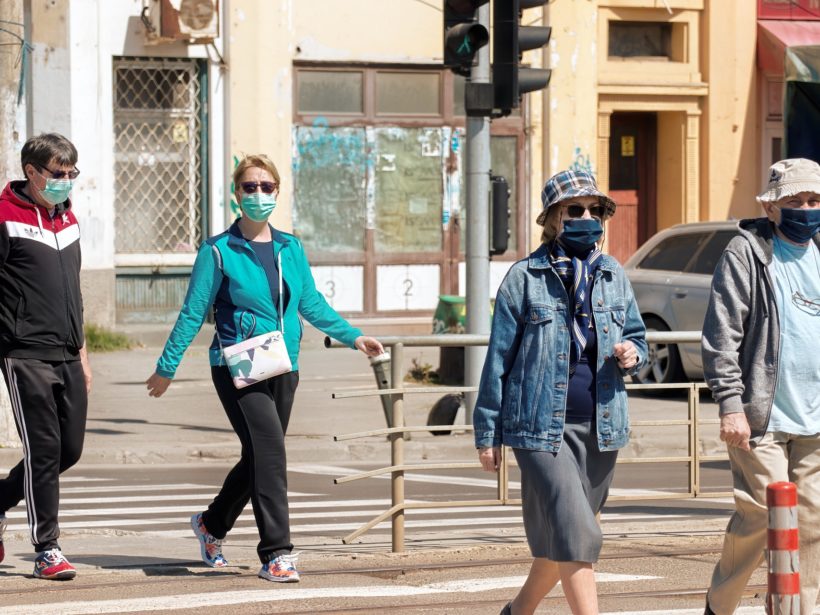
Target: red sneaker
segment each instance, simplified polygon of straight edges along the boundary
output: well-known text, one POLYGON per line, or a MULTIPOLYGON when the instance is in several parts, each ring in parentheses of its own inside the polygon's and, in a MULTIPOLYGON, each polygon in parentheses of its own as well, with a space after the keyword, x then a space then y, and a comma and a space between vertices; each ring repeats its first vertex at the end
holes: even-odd
POLYGON ((35 560, 34 571, 34 576, 38 578, 50 580, 66 580, 73 579, 76 575, 76 570, 63 555, 59 548, 55 548, 39 553, 35 560))

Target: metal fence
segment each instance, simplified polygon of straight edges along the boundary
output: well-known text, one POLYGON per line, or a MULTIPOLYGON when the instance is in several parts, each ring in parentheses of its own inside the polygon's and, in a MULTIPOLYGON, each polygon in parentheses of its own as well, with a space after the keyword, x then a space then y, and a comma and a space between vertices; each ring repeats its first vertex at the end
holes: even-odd
MULTIPOLYGON (((438 509, 454 506, 465 507, 519 505, 522 499, 509 496, 509 473, 510 455, 507 447, 502 447, 502 460, 497 476, 496 497, 491 499, 424 502, 405 502, 405 472, 480 468, 479 462, 430 463, 414 464, 405 462, 404 445, 406 435, 414 432, 451 431, 472 431, 472 425, 406 426, 404 418, 405 395, 442 394, 475 391, 477 387, 404 387, 404 349, 411 347, 454 347, 487 345, 489 336, 467 334, 394 337, 380 337, 382 344, 391 350, 391 388, 352 390, 332 393, 334 399, 378 396, 389 400, 384 411, 391 419, 388 423, 392 427, 335 436, 337 442, 376 436, 387 436, 390 444, 391 461, 388 466, 335 479, 335 483, 340 484, 387 474, 391 474, 391 506, 355 531, 343 538, 344 543, 349 543, 389 518, 392 526, 392 552, 404 551, 405 511, 413 509, 438 509)), ((687 454, 674 456, 619 458, 618 464, 675 463, 687 463, 688 479, 685 491, 609 497, 609 500, 689 499, 704 495, 700 482, 700 467, 703 462, 728 459, 726 455, 705 455, 700 452, 701 425, 719 423, 717 419, 705 420, 700 417, 699 394, 705 386, 701 381, 676 384, 626 384, 628 390, 679 389, 687 392, 687 418, 674 420, 631 421, 632 431, 642 427, 687 426, 687 454)), ((651 343, 700 343, 701 333, 692 332, 647 332, 647 341, 651 343)), ((731 493, 709 491, 709 497, 727 496, 731 493)), ((342 347, 337 343, 326 339, 326 347, 342 347)))

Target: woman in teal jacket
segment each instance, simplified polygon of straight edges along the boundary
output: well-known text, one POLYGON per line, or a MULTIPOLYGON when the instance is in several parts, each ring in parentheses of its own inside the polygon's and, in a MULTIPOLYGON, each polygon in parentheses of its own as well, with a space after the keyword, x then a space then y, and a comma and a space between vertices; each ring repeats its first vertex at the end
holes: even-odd
POLYGON ((275 582, 295 582, 300 580, 289 532, 285 447, 284 439, 298 382, 298 355, 302 332, 300 315, 326 334, 373 357, 384 352, 378 340, 364 336, 330 307, 315 286, 303 248, 297 237, 276 230, 267 222, 276 205, 280 178, 275 166, 266 156, 245 156, 233 173, 236 196, 243 214, 228 230, 205 241, 199 249, 184 304, 155 370, 146 383, 151 397, 159 397, 166 391, 187 348, 203 324, 210 308, 214 308, 216 333, 210 351, 211 372, 216 391, 242 446, 241 458, 227 476, 222 488, 206 511, 192 515, 191 524, 200 544, 203 561, 214 568, 228 565, 220 545, 250 499, 260 536, 257 552, 263 565, 257 576, 275 582), (281 329, 294 370, 237 390, 222 357, 221 348, 263 333, 281 329), (283 322, 279 323, 279 302, 283 302, 283 322))

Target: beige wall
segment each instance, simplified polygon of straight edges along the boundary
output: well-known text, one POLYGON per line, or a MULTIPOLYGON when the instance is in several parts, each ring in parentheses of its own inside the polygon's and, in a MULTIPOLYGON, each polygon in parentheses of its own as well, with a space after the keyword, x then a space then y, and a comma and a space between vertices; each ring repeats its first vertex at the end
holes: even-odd
POLYGON ((704 105, 702 153, 703 177, 701 196, 701 217, 706 220, 718 220, 762 215, 754 199, 760 185, 759 168, 759 129, 756 88, 756 15, 747 1, 733 1, 709 2, 704 21, 704 78, 709 82, 710 94, 704 105))
MULTIPOLYGON (((548 65, 553 71, 548 90, 528 95, 526 126, 530 139, 525 162, 531 211, 530 246, 537 246, 541 230, 532 223, 541 207, 539 195, 545 178, 558 171, 572 166, 590 169, 606 186, 608 113, 629 110, 655 111, 658 116, 658 229, 683 221, 757 215, 754 198, 760 183, 755 71, 756 18, 747 0, 708 2, 701 0, 553 0, 542 10, 554 32, 547 51, 530 52, 525 59, 535 66, 548 65), (668 19, 682 26, 676 43, 689 60, 671 71, 648 66, 646 72, 622 63, 620 68, 606 59, 605 20, 606 16, 662 18, 670 7, 674 14, 668 19)), ((275 159, 284 178, 278 224, 290 227, 293 94, 293 62, 439 63, 441 57, 441 1, 381 0, 376 11, 371 0, 351 0, 334 4, 324 0, 230 0, 230 74, 231 154, 265 151, 275 159)), ((523 22, 538 26, 542 8, 529 10, 523 22)))

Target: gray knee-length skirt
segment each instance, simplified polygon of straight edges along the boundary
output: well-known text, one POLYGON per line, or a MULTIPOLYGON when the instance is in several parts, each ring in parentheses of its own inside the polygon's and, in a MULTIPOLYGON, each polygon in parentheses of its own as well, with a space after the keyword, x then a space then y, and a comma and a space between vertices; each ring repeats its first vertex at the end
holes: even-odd
POLYGON ((596 434, 592 421, 565 423, 562 446, 557 453, 524 449, 513 449, 521 473, 524 527, 532 556, 557 561, 597 562, 602 547, 602 532, 595 517, 605 503, 614 472, 617 451, 602 452, 598 450, 596 434))

